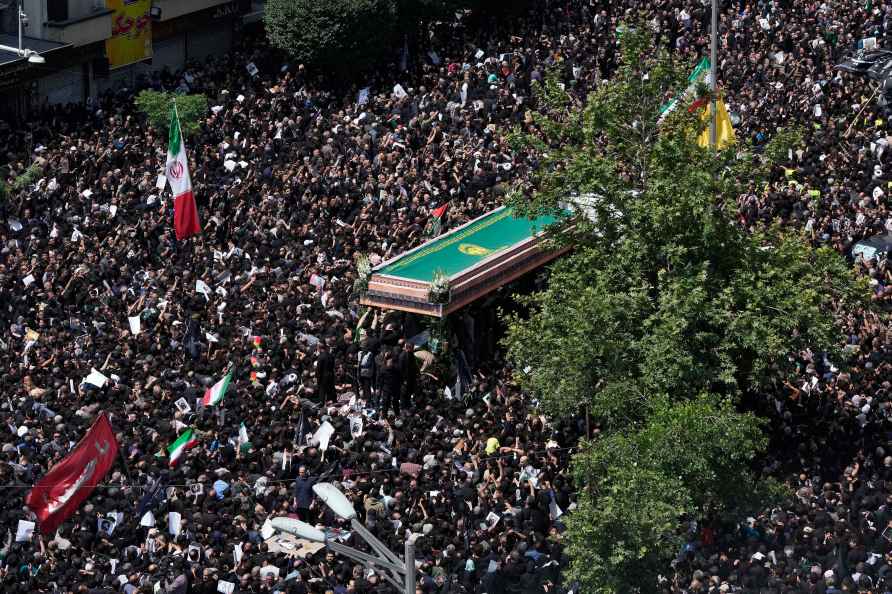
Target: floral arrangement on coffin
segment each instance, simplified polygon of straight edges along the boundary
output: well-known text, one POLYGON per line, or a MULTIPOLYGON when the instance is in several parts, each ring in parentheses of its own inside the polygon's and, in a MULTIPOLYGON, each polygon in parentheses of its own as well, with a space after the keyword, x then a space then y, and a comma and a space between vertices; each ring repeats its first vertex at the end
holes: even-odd
POLYGON ((354 293, 361 295, 367 292, 370 279, 372 272, 372 266, 370 260, 366 255, 361 254, 356 257, 357 272, 357 276, 353 286, 354 293))
POLYGON ((443 271, 438 269, 434 273, 429 290, 428 298, 431 303, 441 304, 445 304, 449 303, 451 293, 451 289, 448 277, 443 271))

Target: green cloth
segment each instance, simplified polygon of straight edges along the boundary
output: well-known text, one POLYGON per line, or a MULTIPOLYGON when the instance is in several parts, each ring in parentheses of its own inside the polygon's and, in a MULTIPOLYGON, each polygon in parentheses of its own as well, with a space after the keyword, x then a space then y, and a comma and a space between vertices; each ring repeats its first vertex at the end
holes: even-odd
POLYGON ((376 272, 376 273, 425 282, 431 282, 436 271, 442 271, 448 278, 542 231, 544 227, 556 221, 554 217, 544 216, 531 221, 525 218, 514 218, 512 208, 503 208, 495 211, 454 233, 450 233, 424 245, 420 249, 406 254, 376 272))

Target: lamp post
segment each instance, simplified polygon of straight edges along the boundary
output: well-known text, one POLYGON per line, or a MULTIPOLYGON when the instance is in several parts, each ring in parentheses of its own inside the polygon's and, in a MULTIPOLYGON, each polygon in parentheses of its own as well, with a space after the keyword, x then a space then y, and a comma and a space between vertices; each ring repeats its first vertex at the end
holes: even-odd
POLYGON ((23 48, 23 24, 28 19, 23 9, 22 0, 19 0, 17 7, 18 31, 18 46, 17 48, 0 44, 0 50, 15 53, 21 57, 27 58, 28 62, 35 64, 40 64, 45 63, 45 58, 38 53, 31 49, 23 48))
POLYGON ((404 554, 402 559, 371 533, 357 518, 356 511, 345 495, 333 485, 329 483, 317 483, 313 488, 314 493, 333 511, 341 518, 350 522, 352 528, 373 550, 377 554, 369 554, 328 539, 323 531, 304 522, 285 517, 272 518, 271 523, 275 529, 315 542, 322 543, 333 552, 338 553, 361 563, 367 568, 382 570, 383 578, 399 592, 406 594, 415 594, 416 579, 414 542, 406 540, 404 554))

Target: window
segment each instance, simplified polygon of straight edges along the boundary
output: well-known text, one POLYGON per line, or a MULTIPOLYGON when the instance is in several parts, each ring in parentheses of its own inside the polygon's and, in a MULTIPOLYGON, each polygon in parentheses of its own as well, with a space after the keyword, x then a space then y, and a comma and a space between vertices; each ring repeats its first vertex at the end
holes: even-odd
POLYGON ((54 22, 65 21, 69 19, 68 0, 47 0, 47 21, 54 22))

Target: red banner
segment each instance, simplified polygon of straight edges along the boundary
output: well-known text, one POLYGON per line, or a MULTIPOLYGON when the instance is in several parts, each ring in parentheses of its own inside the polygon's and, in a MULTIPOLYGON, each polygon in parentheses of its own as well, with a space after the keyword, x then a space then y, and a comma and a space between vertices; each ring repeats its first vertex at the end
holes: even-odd
POLYGON ((82 502, 89 496, 113 465, 118 451, 118 447, 112 427, 104 411, 99 416, 85 436, 63 460, 51 468, 34 486, 26 498, 26 504, 38 517, 40 531, 44 534, 52 534, 60 524, 73 514, 82 502))

